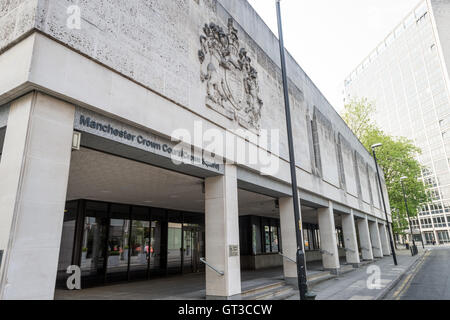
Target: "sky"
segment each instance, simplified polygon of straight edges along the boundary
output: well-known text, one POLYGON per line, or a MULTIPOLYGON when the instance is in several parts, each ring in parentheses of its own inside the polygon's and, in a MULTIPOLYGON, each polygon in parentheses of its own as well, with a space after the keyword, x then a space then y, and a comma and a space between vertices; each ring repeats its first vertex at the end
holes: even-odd
MULTIPOLYGON (((338 112, 343 108, 343 81, 369 54, 408 14, 421 1, 417 0, 281 0, 284 35, 286 48, 338 112)), ((278 35, 276 13, 275 0, 248 0, 275 34, 278 35)))

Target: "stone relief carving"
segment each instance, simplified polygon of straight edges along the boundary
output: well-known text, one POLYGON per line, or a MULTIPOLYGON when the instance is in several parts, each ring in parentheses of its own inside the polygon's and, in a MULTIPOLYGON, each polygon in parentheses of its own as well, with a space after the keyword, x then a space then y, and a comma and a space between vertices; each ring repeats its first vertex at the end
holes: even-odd
POLYGON ((260 91, 258 79, 258 73, 254 67, 246 49, 241 47, 238 35, 238 31, 234 26, 234 21, 230 18, 228 22, 228 27, 226 31, 221 27, 215 23, 206 24, 203 29, 203 33, 200 37, 201 48, 198 53, 199 59, 202 66, 201 75, 201 79, 202 83, 206 83, 206 105, 230 119, 235 120, 243 127, 258 132, 260 128, 261 109, 263 105, 263 101, 260 97, 260 91))

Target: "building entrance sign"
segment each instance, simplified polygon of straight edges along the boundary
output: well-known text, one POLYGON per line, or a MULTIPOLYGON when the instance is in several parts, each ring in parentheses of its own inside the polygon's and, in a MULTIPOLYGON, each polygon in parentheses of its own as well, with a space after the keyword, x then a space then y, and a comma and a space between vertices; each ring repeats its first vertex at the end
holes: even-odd
POLYGON ((172 141, 130 126, 82 108, 77 108, 75 115, 74 129, 79 131, 84 132, 146 151, 171 160, 176 160, 183 159, 183 164, 197 167, 219 174, 223 174, 223 165, 215 160, 204 156, 200 156, 192 152, 191 148, 187 147, 179 147, 177 142, 172 141))

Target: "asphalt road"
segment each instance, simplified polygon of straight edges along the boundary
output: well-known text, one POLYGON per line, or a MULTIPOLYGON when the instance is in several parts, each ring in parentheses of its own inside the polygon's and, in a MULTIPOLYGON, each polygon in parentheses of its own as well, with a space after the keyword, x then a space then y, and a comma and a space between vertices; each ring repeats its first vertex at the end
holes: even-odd
POLYGON ((425 254, 423 260, 418 263, 416 267, 407 274, 391 292, 387 299, 398 300, 450 300, 450 247, 442 247, 438 248, 434 248, 425 254))

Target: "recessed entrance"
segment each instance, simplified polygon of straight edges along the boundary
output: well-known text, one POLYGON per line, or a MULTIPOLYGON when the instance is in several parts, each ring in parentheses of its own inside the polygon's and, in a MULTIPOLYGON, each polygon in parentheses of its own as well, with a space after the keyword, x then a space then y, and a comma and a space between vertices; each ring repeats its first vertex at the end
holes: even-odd
POLYGON ((205 266, 199 260, 205 255, 204 204, 203 179, 182 174, 159 168, 143 163, 84 148, 72 153, 66 208, 58 269, 58 286, 65 286, 67 266, 76 265, 81 266, 82 276, 82 287, 131 280, 146 279, 174 274, 202 272, 205 266))
POLYGON ((86 200, 68 202, 64 224, 59 264, 58 282, 62 287, 67 276, 65 272, 69 265, 77 265, 81 267, 83 287, 121 281, 143 279, 177 273, 189 273, 203 271, 203 267, 200 263, 200 259, 204 254, 204 218, 202 214, 146 207, 110 203, 86 200))

